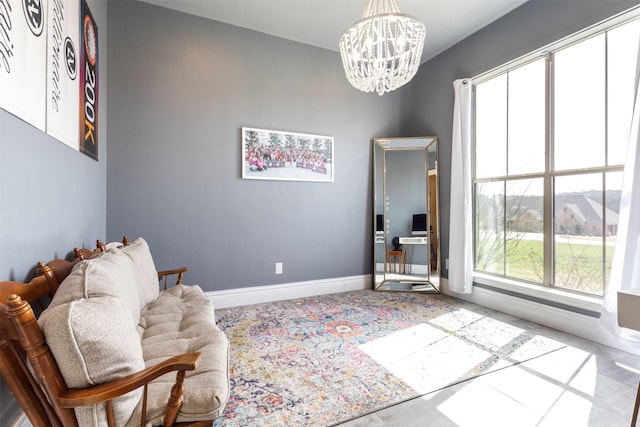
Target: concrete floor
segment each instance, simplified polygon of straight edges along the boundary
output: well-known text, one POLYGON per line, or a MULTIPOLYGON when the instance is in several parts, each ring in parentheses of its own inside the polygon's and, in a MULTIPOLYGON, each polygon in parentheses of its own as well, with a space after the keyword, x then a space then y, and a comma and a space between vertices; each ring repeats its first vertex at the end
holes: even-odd
POLYGON ((640 375, 640 357, 488 309, 455 300, 473 311, 479 310, 489 316, 516 326, 532 329, 542 335, 564 343, 566 347, 529 361, 478 377, 341 424, 340 427, 376 427, 380 426, 423 427, 525 427, 529 426, 562 427, 598 426, 607 427, 629 426, 640 375))

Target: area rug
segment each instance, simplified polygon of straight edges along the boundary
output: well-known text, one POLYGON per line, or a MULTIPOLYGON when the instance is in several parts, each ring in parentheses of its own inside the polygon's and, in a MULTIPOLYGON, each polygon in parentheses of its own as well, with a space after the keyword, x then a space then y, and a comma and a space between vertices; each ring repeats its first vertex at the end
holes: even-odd
POLYGON ((451 303, 443 301, 441 297, 415 293, 357 291, 216 310, 217 323, 227 335, 231 344, 230 365, 231 394, 222 417, 215 421, 215 426, 331 426, 493 371, 526 361, 563 347, 561 343, 451 303))

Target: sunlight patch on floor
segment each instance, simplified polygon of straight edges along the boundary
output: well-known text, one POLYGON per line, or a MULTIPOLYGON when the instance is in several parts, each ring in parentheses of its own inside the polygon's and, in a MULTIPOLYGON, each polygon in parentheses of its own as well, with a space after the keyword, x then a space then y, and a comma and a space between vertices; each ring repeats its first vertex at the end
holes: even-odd
POLYGON ((537 376, 518 367, 513 367, 473 381, 438 406, 439 411, 459 427, 475 427, 480 425, 503 426, 575 426, 588 425, 592 402, 587 398, 537 376), (487 408, 500 408, 499 411, 487 411, 487 408))
MULTIPOLYGON (((555 352, 486 376, 480 377, 468 383, 438 406, 438 410, 459 427, 474 427, 479 425, 504 426, 513 426, 516 419, 518 426, 554 427, 559 426, 586 426, 590 425, 597 378, 597 366, 595 356, 587 352, 568 347, 555 352), (487 411, 486 408, 500 408, 500 411, 487 411)), ((603 388, 602 379, 599 386, 603 388)))
POLYGON ((516 419, 519 426, 587 425, 596 386, 597 368, 595 356, 509 324, 468 310, 458 309, 446 313, 427 322, 385 336, 359 346, 368 356, 423 395, 422 399, 438 401, 444 399, 437 407, 441 414, 460 427, 473 427, 484 425, 513 427, 516 419), (452 394, 446 386, 461 382, 461 386, 452 394), (486 408, 501 408, 498 413, 486 408))
POLYGON ((397 377, 420 393, 426 393, 443 387, 467 376, 486 360, 491 358, 491 354, 456 337, 448 334, 437 328, 424 323, 394 333, 361 345, 359 348, 397 377))
POLYGON ((636 374, 640 374, 640 369, 629 366, 629 365, 618 362, 615 362, 615 365, 630 372, 631 373, 636 374))
POLYGON ((535 409, 528 407, 521 402, 512 398, 493 386, 482 381, 473 381, 438 406, 438 410, 456 425, 462 427, 492 426, 497 427, 501 426, 508 427, 518 426, 523 427, 535 426, 540 418, 535 409))
POLYGON ((387 370, 420 393, 428 393, 443 387, 483 374, 504 368, 563 346, 562 344, 544 337, 533 335, 522 329, 465 309, 455 309, 447 312, 428 321, 390 334, 363 344, 358 347, 387 370))

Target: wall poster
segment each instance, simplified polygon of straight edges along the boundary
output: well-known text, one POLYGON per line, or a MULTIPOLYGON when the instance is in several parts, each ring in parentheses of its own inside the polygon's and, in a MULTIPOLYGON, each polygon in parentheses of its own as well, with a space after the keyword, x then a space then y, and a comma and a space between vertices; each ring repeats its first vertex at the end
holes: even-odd
POLYGON ((97 160, 98 158, 98 103, 98 36, 97 27, 94 19, 85 0, 82 0, 81 17, 81 37, 82 41, 80 77, 80 151, 97 160))
POLYGON ((97 161, 98 157, 98 30, 94 19, 85 0, 0 0, 0 107, 74 149, 83 152, 97 161))
POLYGON ((46 51, 47 45, 46 0, 0 0, 0 107, 39 129, 44 131, 46 123, 46 106, 45 102, 46 82, 46 51))
POLYGON ((49 0, 48 16, 49 20, 47 66, 47 114, 46 133, 73 148, 79 150, 78 116, 79 112, 79 82, 78 75, 79 65, 78 61, 80 9, 80 0, 49 0))

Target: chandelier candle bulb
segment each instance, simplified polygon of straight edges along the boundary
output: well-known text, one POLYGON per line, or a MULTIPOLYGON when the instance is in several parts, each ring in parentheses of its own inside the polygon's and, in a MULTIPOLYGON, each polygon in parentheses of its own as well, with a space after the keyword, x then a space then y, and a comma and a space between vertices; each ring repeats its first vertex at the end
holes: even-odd
POLYGON ((356 88, 364 92, 376 91, 380 95, 396 89, 409 82, 415 75, 419 67, 426 34, 425 26, 413 17, 400 13, 396 0, 368 0, 362 19, 353 24, 341 37, 339 44, 343 64, 348 81, 356 88))

